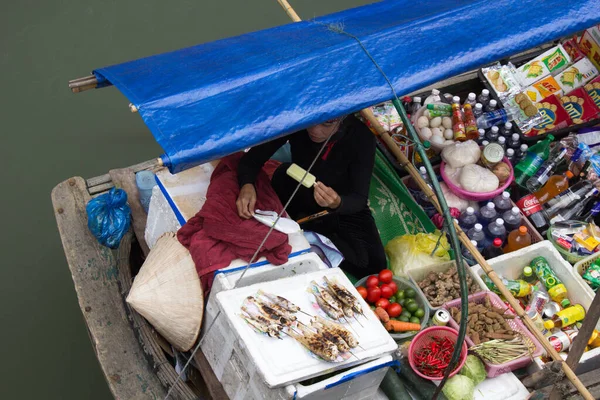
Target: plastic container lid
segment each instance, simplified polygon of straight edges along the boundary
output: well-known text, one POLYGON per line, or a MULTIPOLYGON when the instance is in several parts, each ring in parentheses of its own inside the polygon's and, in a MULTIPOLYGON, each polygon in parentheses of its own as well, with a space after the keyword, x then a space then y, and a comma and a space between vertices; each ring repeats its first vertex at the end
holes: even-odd
POLYGON ((489 102, 490 107, 496 107, 497 105, 497 101, 493 99, 489 102))
POLYGON ((417 96, 416 96, 414 97, 413 98, 413 102, 420 103, 421 101, 421 97, 417 96))
POLYGON ((519 229, 520 234, 524 235, 528 233, 528 230, 526 226, 520 226, 519 229))
POLYGON ((530 266, 526 266, 523 270, 523 274, 526 278, 527 277, 533 276, 533 271, 531 267, 530 266))
POLYGON ((515 133, 516 134, 512 134, 512 140, 514 141, 518 141, 519 139, 519 134, 515 133))
POLYGON ((468 99, 472 101, 474 101, 476 98, 476 94, 472 92, 468 94, 468 99))
POLYGON ((478 132, 480 136, 486 135, 485 134, 485 130, 483 129, 478 129, 478 132))
MULTIPOLYGON (((504 126, 505 126, 505 129, 511 129, 512 127, 512 123, 510 122, 506 122, 504 126)), ((517 135, 517 139, 519 135, 518 134, 513 134, 513 136, 514 138, 514 135, 517 135)))
POLYGON ((483 105, 480 103, 476 103, 475 105, 475 109, 480 110, 484 109, 483 108, 483 105))
POLYGON ((510 148, 506 150, 507 157, 508 156, 510 157, 514 156, 514 149, 510 148))
POLYGON ((474 225, 475 232, 476 231, 482 231, 483 227, 481 224, 478 223, 474 225))
POLYGON ((566 175, 568 179, 570 179, 574 177, 574 174, 570 171, 566 171, 565 175, 566 175))
POLYGON ((485 96, 488 96, 490 92, 489 91, 488 89, 483 89, 481 93, 485 96))
POLYGON ((486 140, 482 142, 482 146, 484 146, 484 147, 488 145, 489 145, 489 141, 486 140))
POLYGON ((499 219, 495 219, 497 220, 495 221, 497 225, 502 226, 504 225, 504 220, 501 218, 497 218, 499 219))
POLYGON ((458 96, 453 96, 452 101, 454 103, 460 103, 460 97, 458 96))
POLYGON ((499 128, 496 126, 492 126, 491 128, 491 132, 493 133, 497 133, 499 132, 499 128))
POLYGON ((467 207, 468 208, 466 210, 467 214, 471 215, 475 213, 475 211, 473 207, 467 207))
POLYGON ((505 144, 506 140, 504 136, 503 138, 502 136, 498 138, 498 143, 501 145, 505 144))
POLYGON ((498 238, 495 238, 493 242, 493 246, 496 247, 501 247, 502 245, 502 239, 498 238))

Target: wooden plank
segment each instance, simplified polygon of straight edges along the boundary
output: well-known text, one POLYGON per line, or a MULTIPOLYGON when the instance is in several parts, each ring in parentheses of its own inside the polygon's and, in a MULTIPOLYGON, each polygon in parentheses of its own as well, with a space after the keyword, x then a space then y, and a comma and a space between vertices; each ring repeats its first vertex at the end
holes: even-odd
POLYGON ((192 400, 198 398, 191 388, 184 382, 178 379, 178 375, 163 351, 156 337, 160 336, 146 320, 123 300, 130 291, 133 280, 130 263, 131 242, 132 236, 129 232, 123 239, 118 250, 117 262, 118 274, 122 292, 121 299, 125 306, 134 328, 145 351, 150 357, 152 361, 156 375, 165 387, 169 388, 174 384, 176 385, 170 395, 170 399, 192 400))
POLYGON ((148 362, 140 344, 131 327, 123 302, 118 282, 118 271, 111 250, 98 244, 87 228, 87 219, 85 207, 90 197, 84 179, 76 176, 60 184, 52 190, 52 201, 59 231, 81 309, 98 359, 110 389, 116 399, 132 399, 163 398, 167 394, 152 367, 148 362))
MULTIPOLYGON (((598 370, 594 370, 577 376, 583 384, 589 391, 594 398, 600 399, 600 374, 598 370)), ((566 400, 582 399, 583 398, 569 381, 566 379, 567 389, 567 393, 564 394, 562 398, 566 400)), ((547 399, 553 389, 554 383, 553 381, 550 385, 536 391, 532 399, 547 399)))
POLYGON ((92 195, 98 194, 109 190, 113 188, 114 186, 113 181, 108 181, 110 182, 105 183, 92 187, 88 189, 89 194, 92 195))
MULTIPOLYGON (((134 165, 129 167, 135 173, 145 169, 152 170, 162 166, 161 162, 157 159, 152 159, 134 165)), ((86 181, 87 187, 89 188, 110 182, 111 180, 110 174, 107 173, 96 177, 91 178, 86 181)))
POLYGON ((141 247, 144 255, 147 256, 149 252, 149 248, 145 240, 145 230, 147 218, 147 215, 140 202, 139 193, 135 180, 135 174, 131 168, 124 168, 122 169, 115 169, 109 171, 112 181, 115 185, 123 189, 127 193, 129 206, 131 210, 132 226, 136 236, 137 240, 141 247))

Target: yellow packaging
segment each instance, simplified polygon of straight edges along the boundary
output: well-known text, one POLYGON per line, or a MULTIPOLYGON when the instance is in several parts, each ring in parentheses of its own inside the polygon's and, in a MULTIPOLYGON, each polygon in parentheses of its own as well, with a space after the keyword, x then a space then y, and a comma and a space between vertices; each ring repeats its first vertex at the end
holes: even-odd
POLYGON ((579 42, 579 46, 581 50, 589 59, 593 63, 596 68, 600 70, 600 45, 592 36, 587 29, 582 36, 579 42))
POLYGON ((527 87, 524 91, 528 96, 534 103, 538 103, 545 98, 551 95, 555 94, 560 97, 564 94, 560 86, 553 76, 547 76, 547 77, 538 81, 527 87))
POLYGON ((600 333, 598 330, 594 330, 588 342, 588 346, 591 348, 595 348, 600 346, 600 333))
POLYGON ((596 238, 588 233, 587 229, 584 230, 574 235, 575 241, 592 253, 596 247, 600 245, 600 241, 596 240, 596 238))

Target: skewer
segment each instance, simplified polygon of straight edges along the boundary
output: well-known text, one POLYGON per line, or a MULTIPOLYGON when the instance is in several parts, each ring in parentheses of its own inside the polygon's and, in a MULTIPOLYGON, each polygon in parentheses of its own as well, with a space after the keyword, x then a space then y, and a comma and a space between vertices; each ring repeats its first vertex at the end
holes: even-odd
POLYGON ((363 328, 365 327, 360 323, 360 322, 356 316, 355 314, 354 317, 354 318, 359 325, 363 328))

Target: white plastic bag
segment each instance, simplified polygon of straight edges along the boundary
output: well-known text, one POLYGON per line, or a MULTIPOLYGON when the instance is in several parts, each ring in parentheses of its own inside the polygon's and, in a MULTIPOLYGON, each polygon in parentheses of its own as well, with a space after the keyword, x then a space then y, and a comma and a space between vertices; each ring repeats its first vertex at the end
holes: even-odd
POLYGON ((499 186, 499 181, 498 177, 486 168, 474 164, 472 165, 468 165, 463 168, 460 177, 460 182, 463 189, 475 193, 484 193, 496 190, 499 186))
POLYGON ((446 178, 454 185, 460 188, 462 188, 461 184, 460 183, 460 176, 462 169, 463 168, 453 168, 448 164, 444 165, 444 170, 446 178))
POLYGON ((449 252, 450 245, 445 234, 437 230, 432 233, 419 233, 415 235, 409 234, 396 237, 388 242, 385 247, 385 251, 390 261, 390 267, 394 274, 398 276, 406 277, 407 271, 424 266, 445 262, 450 260, 449 252))
POLYGON ((474 140, 469 140, 464 142, 457 142, 444 148, 442 151, 441 156, 445 163, 449 165, 453 168, 459 168, 471 164, 477 163, 481 155, 481 151, 479 146, 474 140))
POLYGON ((457 196, 457 195, 450 191, 446 184, 442 182, 440 185, 448 206, 452 208, 456 208, 462 212, 466 210, 470 206, 470 202, 457 196))

